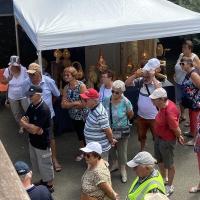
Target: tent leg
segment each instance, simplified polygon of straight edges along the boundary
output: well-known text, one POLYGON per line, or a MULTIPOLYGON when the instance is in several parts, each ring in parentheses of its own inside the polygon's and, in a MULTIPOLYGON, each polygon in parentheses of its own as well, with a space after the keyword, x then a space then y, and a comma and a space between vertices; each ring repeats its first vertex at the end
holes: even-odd
POLYGON ((16 41, 17 55, 20 56, 19 43, 18 31, 17 22, 16 18, 14 18, 15 22, 15 31, 16 41))
POLYGON ((41 70, 41 72, 43 72, 42 65, 42 51, 40 50, 37 51, 38 58, 38 62, 40 66, 41 70))

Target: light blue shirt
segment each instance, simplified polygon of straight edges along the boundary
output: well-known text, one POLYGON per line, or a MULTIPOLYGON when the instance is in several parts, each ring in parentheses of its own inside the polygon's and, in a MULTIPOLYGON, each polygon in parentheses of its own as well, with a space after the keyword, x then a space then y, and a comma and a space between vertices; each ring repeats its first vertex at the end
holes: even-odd
MULTIPOLYGON (((55 113, 53 109, 52 96, 58 97, 60 96, 60 92, 57 87, 54 80, 49 77, 45 75, 42 75, 42 79, 39 85, 42 89, 43 90, 42 95, 44 101, 48 106, 51 112, 51 117, 52 119, 55 115, 55 113)), ((27 81, 26 83, 28 84, 25 84, 26 90, 27 91, 30 87, 32 84, 29 78, 25 80, 27 81)))
MULTIPOLYGON (((127 117, 127 112, 131 111, 133 110, 131 102, 124 96, 122 96, 122 98, 120 102, 116 105, 114 105, 112 104, 111 110, 112 108, 112 122, 113 120, 112 128, 124 128, 128 126, 129 124, 128 115, 127 117)), ((110 117, 110 98, 106 98, 103 103, 103 105, 107 111, 107 112, 110 117)))
POLYGON ((112 88, 108 89, 104 87, 106 86, 102 85, 100 88, 99 92, 100 96, 100 102, 103 102, 104 100, 112 95, 112 88))

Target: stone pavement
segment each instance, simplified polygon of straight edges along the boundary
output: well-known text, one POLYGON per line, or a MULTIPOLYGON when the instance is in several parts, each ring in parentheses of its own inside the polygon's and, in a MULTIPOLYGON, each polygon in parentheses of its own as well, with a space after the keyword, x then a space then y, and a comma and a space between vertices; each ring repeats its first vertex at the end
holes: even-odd
MULTIPOLYGON (((86 166, 84 161, 79 162, 75 162, 74 160, 78 146, 78 142, 75 133, 66 133, 56 138, 58 151, 58 157, 64 169, 61 172, 55 173, 55 191, 53 194, 55 200, 78 200, 80 195, 80 185, 81 177, 84 171, 86 166)), ((175 188, 175 193, 169 198, 172 200, 200 200, 200 194, 189 194, 188 191, 189 187, 194 185, 198 183, 199 179, 198 169, 197 165, 197 161, 192 147, 185 146, 181 146, 177 144, 175 152, 175 157, 176 173, 174 182, 175 188)), ((16 124, 9 109, 0 107, 0 137, 12 161, 23 160, 30 163, 29 158, 27 136, 18 134, 16 124)), ((124 200, 128 190, 135 176, 132 170, 128 168, 128 182, 125 184, 121 183, 120 178, 119 171, 112 173, 112 180, 114 189, 120 194, 122 200, 124 200)), ((138 152, 139 146, 136 133, 134 132, 129 141, 128 159, 130 159, 138 152)), ((151 134, 149 134, 147 143, 148 142, 146 150, 153 153, 153 146, 151 134)), ((38 179, 38 175, 36 173, 34 179, 38 179)))

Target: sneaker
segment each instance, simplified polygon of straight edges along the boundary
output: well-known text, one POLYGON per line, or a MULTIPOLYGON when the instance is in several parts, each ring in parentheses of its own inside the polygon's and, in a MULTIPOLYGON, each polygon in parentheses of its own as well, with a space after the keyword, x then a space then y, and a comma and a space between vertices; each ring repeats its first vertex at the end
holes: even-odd
POLYGON ((127 175, 126 170, 121 170, 121 181, 122 183, 126 183, 127 181, 127 175))
POLYGON ((174 192, 174 186, 172 184, 171 186, 167 185, 165 186, 167 198, 168 197, 174 192))
POLYGON ((80 161, 84 158, 84 154, 80 154, 76 156, 78 157, 75 158, 75 161, 79 162, 80 161))
POLYGON ((22 128, 21 126, 18 132, 19 134, 23 134, 24 132, 23 126, 22 128))

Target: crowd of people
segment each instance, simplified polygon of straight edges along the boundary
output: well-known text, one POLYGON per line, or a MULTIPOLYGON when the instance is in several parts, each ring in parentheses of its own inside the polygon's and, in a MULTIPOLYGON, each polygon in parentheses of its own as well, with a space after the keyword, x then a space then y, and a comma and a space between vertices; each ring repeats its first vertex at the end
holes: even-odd
MULTIPOLYGON (((126 183, 128 178, 126 170, 127 166, 133 169, 137 176, 127 193, 127 200, 148 199, 150 195, 156 195, 156 199, 167 199, 174 191, 173 179, 175 175, 174 154, 177 141, 182 145, 193 145, 197 156, 200 170, 200 64, 198 56, 192 52, 192 42, 187 40, 183 45, 182 52, 179 57, 175 69, 176 103, 168 99, 168 95, 161 82, 157 80, 156 73, 160 71, 160 61, 156 58, 149 59, 143 68, 139 69, 124 82, 120 80, 114 80, 114 73, 110 70, 106 70, 101 73, 101 83, 99 92, 93 88, 87 88, 86 84, 77 79, 77 70, 72 66, 64 68, 63 75, 63 80, 67 83, 62 92, 61 108, 67 109, 79 142, 79 146, 75 160, 80 161, 84 158, 87 164, 87 168, 81 179, 81 200, 103 200, 107 199, 120 200, 120 194, 112 188, 111 173, 119 169, 121 182, 126 183), (127 149, 131 131, 131 121, 134 116, 137 127, 138 139, 140 146, 139 153, 131 160, 127 161, 127 149), (126 87, 137 87, 139 93, 133 98, 137 98, 137 106, 132 104, 124 94, 126 87), (150 129, 154 143, 154 158, 150 153, 145 151, 147 133, 150 129), (178 124, 186 120, 185 108, 189 108, 190 133, 183 133, 178 124), (185 142, 184 135, 193 137, 191 141, 185 142), (159 170, 155 169, 157 163, 159 170), (138 108, 133 110, 134 105, 138 108)), ((21 65, 18 56, 11 56, 8 68, 5 69, 3 83, 9 83, 8 98, 13 115, 19 126, 19 133, 29 133, 29 152, 33 172, 38 169, 41 180, 32 185, 32 172, 27 164, 22 161, 15 163, 16 170, 31 199, 52 199, 51 193, 54 189, 54 171, 61 171, 62 167, 57 159, 56 142, 54 137, 53 124, 54 111, 53 106, 54 98, 59 97, 60 93, 53 79, 42 74, 41 66, 32 62, 27 69, 21 65)), ((200 183, 188 191, 194 193, 200 191, 200 183)))

